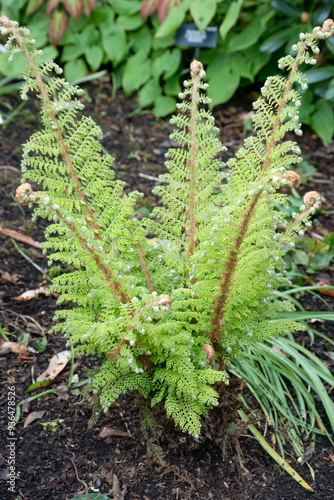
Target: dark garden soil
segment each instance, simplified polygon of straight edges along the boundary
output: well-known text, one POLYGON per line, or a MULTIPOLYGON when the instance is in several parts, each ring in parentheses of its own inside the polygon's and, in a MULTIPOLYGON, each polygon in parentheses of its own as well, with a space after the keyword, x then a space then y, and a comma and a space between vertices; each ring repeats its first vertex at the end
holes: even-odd
MULTIPOLYGON (((28 359, 9 353, 0 357, 1 382, 0 403, 2 414, 0 452, 0 499, 51 500, 70 500, 75 494, 96 491, 108 495, 115 500, 248 499, 277 500, 334 499, 334 451, 327 439, 317 438, 315 454, 309 461, 315 472, 314 482, 306 465, 301 467, 292 454, 287 456, 288 461, 314 489, 314 494, 302 488, 265 453, 255 439, 241 426, 239 439, 242 468, 234 442, 227 443, 224 460, 219 448, 205 435, 198 444, 176 432, 169 421, 165 421, 165 429, 159 442, 165 455, 165 465, 155 464, 148 455, 141 423, 140 407, 133 393, 123 397, 89 429, 88 424, 92 410, 83 403, 78 390, 67 390, 71 363, 57 376, 52 387, 58 394, 44 396, 23 405, 15 434, 16 481, 15 494, 8 491, 9 448, 7 395, 10 386, 15 386, 16 404, 27 398, 26 390, 47 367, 52 356, 65 349, 65 339, 59 334, 48 335, 56 305, 56 298, 41 295, 29 301, 14 300, 21 293, 47 284, 47 261, 39 250, 17 240, 16 245, 29 258, 30 262, 20 254, 9 237, 0 234, 0 324, 14 342, 22 332, 30 334, 30 347, 43 333, 47 334, 47 346, 43 353, 33 352, 28 359), (99 434, 105 425, 124 434, 101 439, 99 434), (24 428, 24 422, 29 413, 44 410, 43 416, 24 428), (40 424, 55 421, 57 427, 53 430, 40 424), (45 270, 44 276, 32 263, 45 270)), ((126 181, 126 189, 136 189, 145 193, 138 206, 138 218, 146 215, 157 202, 151 191, 158 181, 157 176, 165 171, 163 155, 171 145, 169 124, 150 115, 131 115, 136 101, 119 96, 114 100, 110 100, 111 91, 109 83, 89 85, 88 91, 92 101, 86 105, 88 110, 104 129, 104 148, 115 157, 116 176, 126 181)), ((29 210, 18 206, 13 198, 20 179, 21 145, 38 126, 38 111, 36 102, 26 106, 6 130, 0 130, 0 226, 27 234, 37 241, 43 241, 44 220, 32 223, 29 210)), ((304 155, 316 164, 317 171, 307 190, 318 190, 322 193, 325 212, 307 234, 319 239, 334 231, 334 187, 333 149, 325 147, 308 129, 299 141, 304 155)), ((226 158, 237 150, 246 134, 243 123, 251 109, 251 99, 241 93, 232 103, 214 112, 228 151, 226 158)), ((74 373, 82 380, 88 377, 87 369, 94 369, 100 361, 91 357, 75 359, 74 373)), ((324 351, 332 349, 321 339, 317 338, 311 349, 332 368, 324 351)), ((329 267, 311 277, 317 282, 324 279, 334 285, 333 268, 329 267)), ((323 308, 321 301, 304 297, 304 307, 309 310, 323 308)), ((320 322, 318 328, 333 338, 332 324, 320 322)), ((309 346, 308 334, 296 334, 298 341, 309 346)), ((231 401, 226 401, 219 411, 231 411, 231 401)), ((216 413, 211 422, 220 423, 216 413)), ((31 395, 44 391, 40 389, 31 395)))

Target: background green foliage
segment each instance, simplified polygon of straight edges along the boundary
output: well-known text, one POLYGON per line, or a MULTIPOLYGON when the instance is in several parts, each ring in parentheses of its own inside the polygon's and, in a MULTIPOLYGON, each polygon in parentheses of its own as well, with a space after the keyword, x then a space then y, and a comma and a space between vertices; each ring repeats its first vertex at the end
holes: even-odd
MULTIPOLYGON (((320 25, 325 19, 334 15, 333 0, 294 0, 294 2, 275 0, 185 0, 181 2, 174 0, 57 0, 0 0, 0 12, 28 26, 39 47, 44 50, 46 59, 58 57, 64 67, 66 79, 73 83, 90 73, 106 66, 112 73, 114 89, 122 88, 127 95, 135 91, 138 95, 138 111, 152 107, 155 116, 165 116, 175 109, 176 102, 175 97, 181 89, 180 80, 194 54, 194 49, 175 46, 175 33, 183 22, 195 22, 201 31, 209 25, 219 25, 218 47, 214 49, 200 51, 200 59, 206 66, 212 106, 227 102, 234 94, 237 89, 264 80, 270 74, 277 73, 276 60, 290 51, 291 45, 301 31, 310 31, 313 26, 320 25), (55 47, 50 40, 52 17, 57 11, 59 20, 58 33, 64 33, 55 47), (59 25, 66 16, 66 26, 59 25)), ((310 125, 325 143, 329 143, 334 133, 334 115, 333 111, 334 95, 334 43, 332 39, 326 41, 326 47, 322 54, 316 69, 307 70, 306 75, 311 88, 303 102, 301 113, 302 122, 310 125)), ((4 77, 21 73, 22 62, 19 57, 15 65, 8 65, 6 54, 0 54, 0 71, 4 77)))

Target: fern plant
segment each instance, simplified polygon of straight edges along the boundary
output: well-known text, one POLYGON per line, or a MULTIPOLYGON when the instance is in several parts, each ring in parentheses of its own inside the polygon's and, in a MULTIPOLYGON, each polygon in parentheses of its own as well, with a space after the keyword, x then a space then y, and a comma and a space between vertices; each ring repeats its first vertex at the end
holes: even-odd
POLYGON ((12 52, 10 59, 22 51, 28 62, 21 97, 27 99, 29 90, 36 92, 40 100, 43 129, 33 135, 24 148, 22 167, 23 179, 15 197, 21 204, 35 206, 34 217, 40 216, 49 220, 43 251, 48 254, 50 264, 55 260, 72 264, 76 271, 54 278, 52 289, 60 294, 58 302, 76 306, 57 311, 55 329, 63 331, 75 353, 96 353, 105 359, 93 382, 93 391, 99 394, 101 405, 106 411, 122 392, 137 390, 153 406, 163 401, 167 413, 183 431, 195 436, 200 433, 201 419, 218 401, 217 383, 229 384, 225 370, 232 356, 242 355, 241 345, 250 344, 302 328, 296 321, 274 322, 276 313, 294 308, 289 301, 275 301, 273 292, 286 282, 283 255, 292 246, 295 232, 301 235, 311 216, 320 206, 320 196, 316 191, 305 195, 301 212, 288 221, 283 213, 275 210, 276 205, 287 203, 286 196, 278 192, 279 186, 298 186, 300 178, 290 167, 301 161, 299 148, 294 141, 283 139, 289 130, 301 135, 298 113, 301 97, 294 87, 298 82, 304 90, 308 86, 298 66, 304 62, 312 64, 316 61, 309 52, 318 53, 317 40, 327 38, 334 33, 334 22, 329 20, 309 34, 300 34, 300 40, 293 48, 297 55, 283 57, 278 65, 289 70, 288 76, 269 77, 262 90, 262 96, 255 103, 254 129, 256 133, 247 139, 235 158, 223 164, 216 154, 223 151, 213 117, 205 106, 210 101, 206 96, 205 72, 201 63, 193 60, 190 79, 184 82, 185 90, 180 94, 179 113, 170 120, 176 127, 171 137, 180 145, 166 153, 168 173, 162 177, 163 184, 155 190, 161 197, 164 206, 155 208, 150 222, 136 220, 134 213, 138 192, 123 194, 124 183, 114 179, 112 157, 101 154, 102 131, 89 116, 78 117, 83 105, 78 98, 83 92, 58 76, 63 71, 52 60, 39 66, 35 62, 41 52, 35 49, 28 30, 1 16, 1 33, 8 36, 6 48, 12 52), (40 185, 40 190, 34 192, 27 179, 40 185))

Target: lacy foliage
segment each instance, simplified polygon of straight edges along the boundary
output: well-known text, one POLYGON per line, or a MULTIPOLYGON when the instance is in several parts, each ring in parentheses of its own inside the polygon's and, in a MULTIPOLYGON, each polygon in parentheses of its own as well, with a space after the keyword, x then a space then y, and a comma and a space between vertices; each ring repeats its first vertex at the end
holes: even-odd
POLYGON ((55 314, 59 321, 55 328, 64 332, 75 353, 96 353, 106 360, 92 382, 104 410, 125 391, 135 390, 154 405, 163 401, 167 412, 183 430, 193 435, 199 434, 202 416, 219 401, 214 384, 228 381, 224 369, 229 357, 240 353, 240 346, 299 329, 300 325, 291 321, 275 321, 278 312, 293 308, 290 302, 275 300, 275 290, 286 283, 283 256, 292 245, 295 231, 301 234, 311 215, 320 205, 319 195, 315 193, 305 199, 305 204, 291 222, 287 222, 284 214, 275 210, 275 205, 287 203, 286 196, 276 192, 281 185, 298 186, 298 175, 288 169, 302 159, 296 142, 283 140, 287 130, 301 134, 298 116, 300 96, 292 85, 299 82, 304 89, 306 84, 299 70, 300 62, 313 62, 309 49, 317 53, 317 40, 333 33, 333 22, 315 29, 312 34, 302 36, 295 48, 297 54, 280 60, 280 67, 287 67, 290 75, 269 78, 254 106, 256 113, 253 119, 255 134, 248 138, 235 157, 224 164, 220 158, 223 151, 211 113, 205 109, 207 84, 202 81, 206 75, 200 62, 194 61, 191 66, 191 77, 180 96, 179 113, 170 120, 176 127, 171 137, 180 146, 169 150, 163 182, 156 190, 164 205, 155 209, 151 221, 139 222, 133 216, 139 192, 123 193, 124 183, 114 179, 112 158, 101 153, 102 131, 91 118, 77 116, 83 106, 78 97, 83 92, 54 74, 62 71, 52 60, 38 67, 35 61, 39 54, 29 39, 29 31, 2 17, 2 33, 8 35, 7 47, 14 54, 22 50, 28 62, 21 98, 27 98, 28 90, 37 92, 41 103, 43 130, 34 134, 24 148, 22 185, 18 188, 17 199, 23 204, 36 204, 35 215, 50 219, 43 250, 48 254, 50 264, 54 260, 70 264, 74 271, 55 278, 52 289, 60 294, 59 303, 73 304, 55 314), (39 183, 40 191, 34 192, 27 180, 39 183), (149 232, 155 238, 145 239, 149 232))

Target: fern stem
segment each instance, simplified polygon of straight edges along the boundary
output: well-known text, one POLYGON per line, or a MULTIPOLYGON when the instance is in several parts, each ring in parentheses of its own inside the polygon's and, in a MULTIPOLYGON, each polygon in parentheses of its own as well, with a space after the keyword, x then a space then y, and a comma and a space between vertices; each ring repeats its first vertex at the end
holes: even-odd
MULTIPOLYGON (((213 328, 209 333, 209 339, 216 346, 220 339, 220 333, 223 317, 233 282, 239 252, 244 238, 247 232, 248 226, 257 204, 261 197, 262 192, 258 192, 253 198, 251 202, 246 208, 246 212, 238 232, 238 235, 234 241, 233 247, 228 258, 225 270, 222 276, 222 281, 219 287, 219 291, 214 310, 212 322, 213 328)), ((280 114, 288 102, 287 95, 291 89, 293 84, 292 78, 299 67, 301 54, 303 49, 298 53, 292 66, 279 104, 276 111, 276 118, 274 123, 269 141, 266 147, 266 153, 262 165, 262 172, 260 178, 263 176, 271 162, 270 155, 276 144, 275 135, 277 128, 281 123, 280 114)))
POLYGON ((215 347, 220 338, 220 332, 222 320, 225 311, 226 305, 231 288, 235 272, 238 257, 241 245, 247 232, 248 226, 255 209, 258 201, 262 193, 257 193, 254 197, 251 204, 247 208, 246 214, 243 221, 238 235, 234 242, 234 247, 230 254, 225 270, 222 276, 222 282, 219 288, 219 293, 214 310, 214 316, 212 320, 213 329, 209 333, 209 338, 215 347))
POLYGON ((141 249, 139 243, 136 246, 137 253, 138 253, 141 265, 146 277, 148 284, 148 288, 149 288, 151 292, 155 291, 155 288, 153 283, 151 277, 145 258, 144 253, 141 249))
POLYGON ((52 107, 50 96, 45 86, 42 76, 29 51, 26 44, 22 38, 18 29, 11 26, 7 25, 7 29, 15 32, 15 37, 18 44, 22 49, 23 54, 28 64, 30 70, 33 74, 39 88, 41 98, 45 106, 49 113, 50 118, 56 126, 55 131, 58 139, 57 141, 62 151, 63 162, 65 163, 68 168, 70 179, 74 179, 76 191, 83 204, 87 215, 87 222, 93 229, 97 238, 102 239, 98 233, 99 226, 94 221, 94 215, 87 203, 85 195, 82 189, 81 183, 75 172, 75 168, 71 159, 65 142, 61 130, 58 125, 56 115, 52 107))
POLYGON ((195 174, 197 150, 196 144, 197 132, 196 128, 197 124, 196 113, 198 104, 197 101, 198 83, 200 80, 200 67, 198 61, 194 60, 191 66, 193 73, 194 71, 193 88, 191 99, 192 103, 191 112, 191 124, 190 128, 191 142, 191 156, 189 164, 190 174, 189 208, 189 216, 190 224, 188 232, 189 243, 188 256, 193 255, 195 247, 195 228, 196 224, 195 219, 195 210, 196 204, 195 200, 196 184, 196 178, 195 174))

